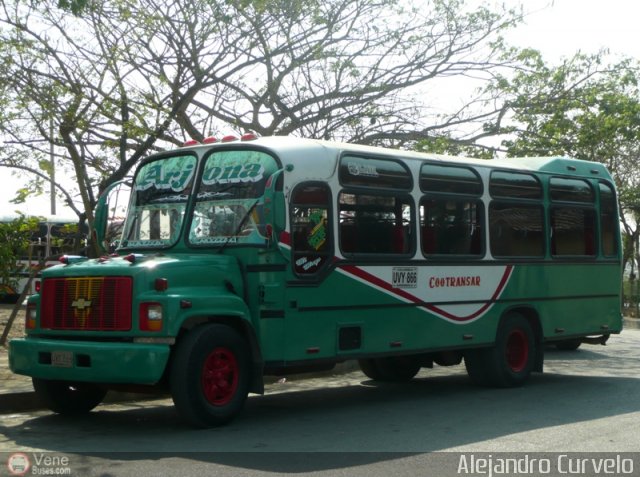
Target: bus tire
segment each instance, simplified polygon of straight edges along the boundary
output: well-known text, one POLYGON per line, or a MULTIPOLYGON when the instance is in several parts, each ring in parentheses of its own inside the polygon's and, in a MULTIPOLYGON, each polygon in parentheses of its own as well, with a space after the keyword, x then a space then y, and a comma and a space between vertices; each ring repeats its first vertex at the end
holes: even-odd
POLYGON ((473 349, 465 352, 464 358, 465 366, 468 375, 472 382, 477 385, 486 386, 490 384, 487 372, 487 355, 490 350, 486 349, 473 349))
POLYGON ((512 313, 505 316, 501 323, 496 336, 496 340, 493 347, 473 350, 468 351, 465 355, 465 365, 469 376, 475 384, 499 387, 515 387, 524 384, 528 379, 535 365, 536 347, 535 335, 529 321, 521 315, 516 313, 512 313))
POLYGON ((410 381, 419 371, 421 367, 420 363, 414 357, 408 356, 394 356, 385 358, 367 359, 359 360, 359 364, 361 369, 366 376, 375 381, 394 382, 410 381))
POLYGON ((92 383, 73 383, 69 382, 36 378, 32 378, 33 386, 38 397, 47 408, 56 413, 64 415, 78 415, 85 414, 89 412, 102 402, 107 392, 107 390, 92 383))
POLYGON ((573 351, 577 350, 580 346, 582 342, 580 338, 574 338, 576 339, 571 339, 560 341, 555 344, 558 350, 565 351, 573 351))
POLYGON ((191 331, 178 343, 173 360, 170 375, 170 387, 174 405, 183 418, 191 425, 202 428, 226 424, 241 412, 247 397, 251 378, 250 358, 247 343, 240 334, 228 326, 217 324, 201 325, 191 331))
POLYGON ((377 367, 374 359, 359 359, 358 363, 361 370, 366 376, 372 380, 377 381, 382 380, 382 376, 380 372, 377 367))

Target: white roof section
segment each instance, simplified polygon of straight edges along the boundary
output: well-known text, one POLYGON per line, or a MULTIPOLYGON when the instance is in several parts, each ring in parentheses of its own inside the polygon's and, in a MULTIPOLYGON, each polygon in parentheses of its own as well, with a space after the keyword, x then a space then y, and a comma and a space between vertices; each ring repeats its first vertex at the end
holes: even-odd
POLYGON ((533 171, 580 176, 585 177, 598 177, 610 179, 610 175, 603 164, 595 162, 579 160, 560 156, 542 157, 530 157, 483 159, 427 153, 346 143, 300 138, 277 136, 260 138, 252 142, 278 151, 286 166, 286 159, 291 160, 297 168, 301 164, 305 169, 310 168, 308 176, 313 176, 312 170, 319 166, 326 170, 327 164, 318 164, 326 161, 327 155, 333 159, 334 164, 329 165, 332 173, 336 166, 337 160, 343 152, 350 152, 380 157, 384 156, 424 162, 441 162, 449 164, 470 165, 476 167, 483 167, 533 171))

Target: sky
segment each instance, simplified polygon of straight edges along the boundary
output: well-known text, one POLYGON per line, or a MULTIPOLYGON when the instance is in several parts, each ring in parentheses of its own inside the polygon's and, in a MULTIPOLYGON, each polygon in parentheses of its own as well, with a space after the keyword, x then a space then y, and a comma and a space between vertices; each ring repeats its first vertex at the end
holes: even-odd
MULTIPOLYGON (((541 51, 546 61, 553 64, 565 57, 569 57, 579 50, 585 53, 594 53, 602 49, 608 49, 611 55, 629 56, 640 59, 640 31, 637 25, 640 18, 640 2, 633 0, 521 0, 528 14, 524 23, 509 33, 506 37, 509 43, 522 47, 531 47, 541 51)), ((9 202, 20 185, 20 180, 12 176, 7 168, 0 168, 0 215, 8 214, 17 209, 32 215, 48 215, 50 211, 50 200, 48 195, 31 199, 24 205, 18 206, 9 202)), ((73 215, 59 203, 57 207, 57 215, 73 215)), ((498 3, 515 6, 521 3, 514 0, 504 0, 498 3)))
MULTIPOLYGON (((640 2, 632 0, 527 0, 523 1, 526 11, 531 12, 526 18, 525 23, 510 33, 507 37, 516 46, 529 46, 541 51, 549 62, 573 55, 578 49, 584 53, 593 53, 605 48, 612 53, 640 58, 640 36, 638 28, 638 20, 640 16, 640 2)), ((509 5, 514 2, 507 0, 504 4, 509 5)))

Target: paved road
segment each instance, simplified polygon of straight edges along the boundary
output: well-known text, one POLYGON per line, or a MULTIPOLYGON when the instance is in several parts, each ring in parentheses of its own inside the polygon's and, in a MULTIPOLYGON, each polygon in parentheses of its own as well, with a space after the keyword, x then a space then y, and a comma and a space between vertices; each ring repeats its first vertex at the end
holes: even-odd
MULTIPOLYGON (((70 419, 41 412, 0 416, 0 453, 26 452, 32 458, 41 450, 68 457, 73 475, 214 475, 264 475, 302 473, 321 475, 440 475, 456 475, 460 456, 451 452, 478 453, 514 452, 521 456, 542 452, 586 452, 605 453, 638 452, 640 443, 640 330, 629 329, 611 339, 607 346, 584 346, 576 352, 547 351, 544 374, 536 374, 524 388, 501 390, 472 387, 462 366, 424 370, 412 383, 379 385, 368 381, 358 372, 337 376, 271 385, 266 396, 251 396, 241 417, 225 428, 195 431, 182 423, 168 400, 102 406, 85 418, 70 419)), ((640 460, 636 454, 633 475, 640 475, 640 460)))

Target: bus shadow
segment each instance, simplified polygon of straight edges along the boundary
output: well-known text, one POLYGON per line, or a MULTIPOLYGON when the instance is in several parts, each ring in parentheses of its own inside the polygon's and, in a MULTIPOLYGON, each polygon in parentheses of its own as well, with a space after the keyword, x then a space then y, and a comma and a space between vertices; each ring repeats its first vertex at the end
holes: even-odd
POLYGON ((242 415, 228 426, 214 429, 196 430, 185 426, 168 401, 134 404, 128 407, 98 410, 82 418, 72 419, 49 415, 30 419, 21 426, 1 429, 4 435, 21 446, 119 461, 148 460, 158 461, 170 457, 181 457, 194 461, 278 473, 298 473, 359 466, 421 453, 442 451, 520 433, 610 417, 640 411, 640 402, 627 398, 640 393, 640 379, 625 377, 602 377, 549 374, 535 375, 525 387, 510 389, 479 388, 471 385, 465 375, 459 374, 419 378, 403 384, 383 384, 366 381, 341 387, 286 392, 250 398, 242 415), (608 406, 597 405, 605 399, 608 406))

